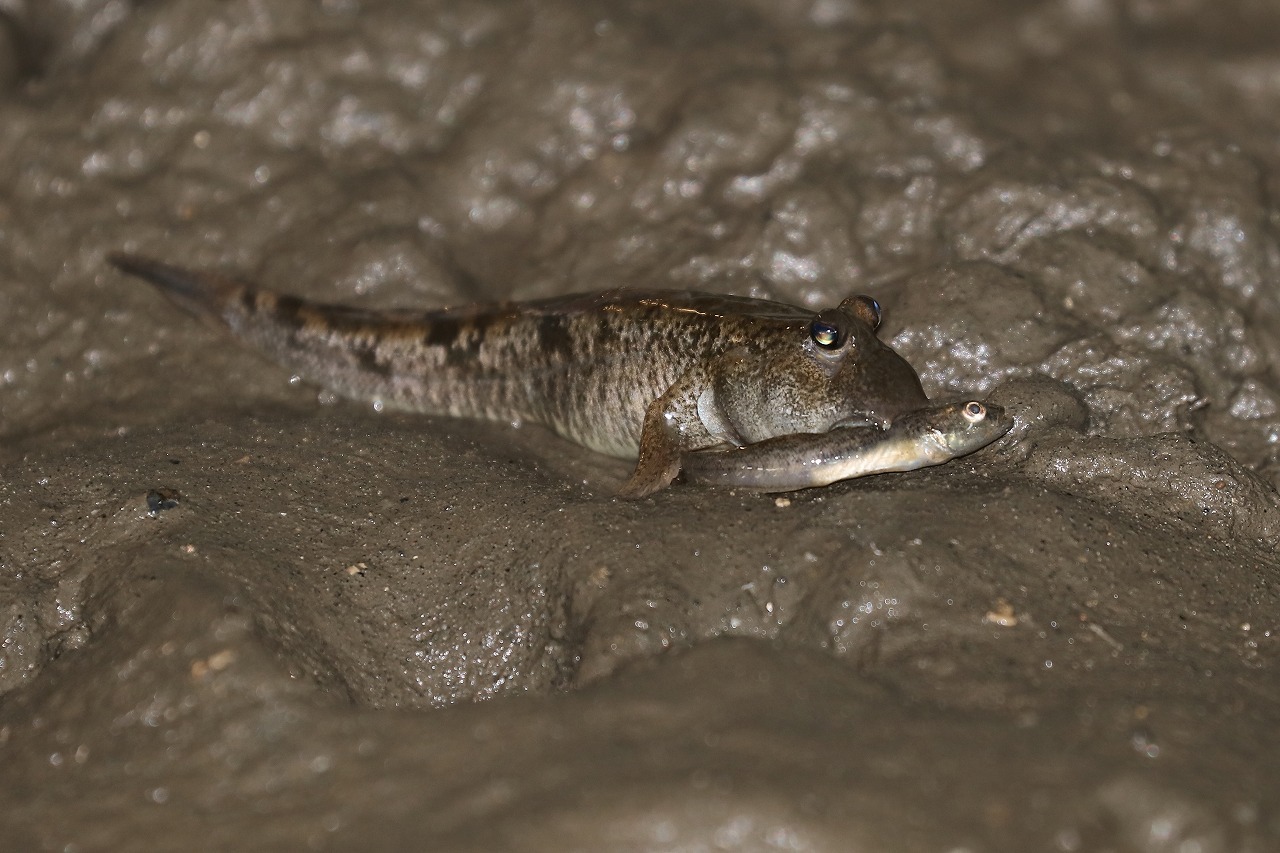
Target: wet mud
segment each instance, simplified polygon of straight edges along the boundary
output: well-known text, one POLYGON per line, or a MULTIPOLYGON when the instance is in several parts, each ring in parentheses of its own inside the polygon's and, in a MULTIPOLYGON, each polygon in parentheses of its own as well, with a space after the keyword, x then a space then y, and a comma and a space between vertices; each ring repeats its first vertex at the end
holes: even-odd
POLYGON ((360 850, 1263 851, 1280 849, 1277 646, 1280 521, 1280 181, 1280 12, 1252 3, 701 3, 89 2, 0 2, 0 689, 0 839, 12 850, 360 850), (303 297, 368 306, 428 306, 629 286, 689 288, 774 298, 818 309, 865 291, 887 308, 883 336, 916 367, 931 398, 987 397, 1017 418, 997 444, 946 465, 777 496, 680 484, 641 502, 614 498, 630 468, 534 428, 378 412, 304 385, 105 265, 114 250, 227 271, 303 297))

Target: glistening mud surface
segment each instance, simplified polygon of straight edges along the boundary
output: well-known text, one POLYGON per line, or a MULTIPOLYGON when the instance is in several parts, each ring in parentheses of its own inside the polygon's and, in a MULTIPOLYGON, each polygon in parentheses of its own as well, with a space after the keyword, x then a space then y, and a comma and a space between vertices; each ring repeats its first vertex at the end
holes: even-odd
POLYGON ((1028 3, 664 3, 10 2, 0 11, 0 603, 0 837, 19 850, 366 849, 500 850, 1257 851, 1280 849, 1280 682, 1276 681, 1280 521, 1280 307, 1277 196, 1280 16, 1264 4, 1028 3), (368 305, 428 305, 634 285, 716 289, 826 307, 853 291, 874 293, 890 310, 884 333, 919 370, 930 395, 988 394, 1020 419, 998 446, 946 466, 775 498, 679 487, 635 504, 611 499, 628 468, 535 430, 388 414, 329 401, 103 267, 103 255, 121 248, 233 271, 303 296, 368 305))

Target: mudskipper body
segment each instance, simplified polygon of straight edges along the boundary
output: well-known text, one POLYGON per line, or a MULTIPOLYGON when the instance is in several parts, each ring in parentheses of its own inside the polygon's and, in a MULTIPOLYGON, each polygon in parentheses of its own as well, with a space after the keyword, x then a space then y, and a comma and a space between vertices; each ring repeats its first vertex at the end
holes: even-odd
POLYGON ((881 308, 871 297, 854 296, 820 313, 772 301, 685 292, 617 290, 524 303, 494 303, 436 310, 379 311, 310 302, 265 290, 216 273, 194 271, 131 255, 115 254, 109 258, 118 269, 147 280, 185 310, 213 320, 310 381, 348 397, 380 401, 387 406, 447 416, 537 422, 590 449, 638 462, 621 495, 636 498, 665 488, 679 473, 682 453, 738 446, 798 433, 824 433, 836 426, 864 425, 884 428, 900 415, 929 405, 916 373, 904 359, 877 338, 881 308))

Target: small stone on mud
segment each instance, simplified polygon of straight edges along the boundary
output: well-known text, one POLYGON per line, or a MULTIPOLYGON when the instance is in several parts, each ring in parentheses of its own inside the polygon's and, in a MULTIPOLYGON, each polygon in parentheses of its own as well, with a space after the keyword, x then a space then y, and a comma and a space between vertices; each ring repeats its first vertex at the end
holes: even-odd
POLYGON ((1002 598, 997 600, 995 607, 986 613, 983 621, 990 624, 994 624, 1003 627, 1012 627, 1017 625, 1019 621, 1010 603, 1002 598))
POLYGON ((177 490, 166 488, 157 488, 149 491, 146 497, 146 501, 149 513, 154 516, 161 512, 178 507, 181 496, 177 490))

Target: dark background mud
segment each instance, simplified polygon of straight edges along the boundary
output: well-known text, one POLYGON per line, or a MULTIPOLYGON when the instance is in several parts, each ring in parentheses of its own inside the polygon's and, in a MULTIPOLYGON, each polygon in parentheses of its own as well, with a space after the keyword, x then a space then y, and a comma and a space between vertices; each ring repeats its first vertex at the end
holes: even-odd
POLYGON ((1280 539, 1280 220, 1280 12, 1274 4, 1187 2, 746 3, 0 0, 0 838, 9 850, 227 849, 1081 851, 1213 853, 1280 850, 1277 543, 1280 539), (121 248, 240 273, 302 296, 370 305, 427 305, 635 285, 688 287, 774 297, 817 307, 868 291, 888 306, 885 334, 918 368, 930 394, 987 393, 1019 414, 1018 427, 995 448, 945 467, 775 498, 678 487, 637 504, 612 499, 628 468, 533 429, 376 413, 318 395, 104 267, 104 253, 121 248))

